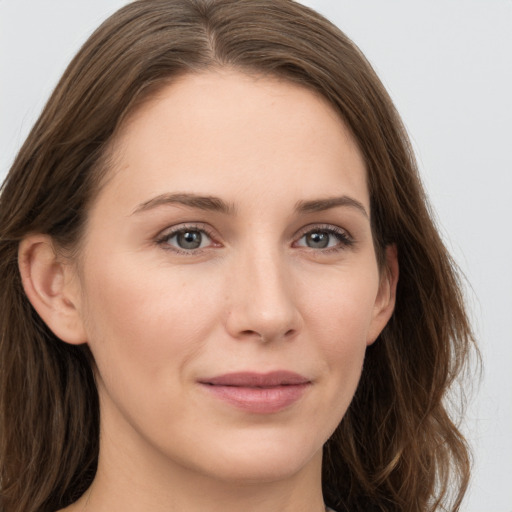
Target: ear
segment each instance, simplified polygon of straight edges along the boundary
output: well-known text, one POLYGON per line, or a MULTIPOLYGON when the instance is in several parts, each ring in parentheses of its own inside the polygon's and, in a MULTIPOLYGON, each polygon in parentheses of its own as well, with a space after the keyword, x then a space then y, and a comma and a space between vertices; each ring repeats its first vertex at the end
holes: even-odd
POLYGON ((41 318, 58 338, 72 344, 81 344, 87 342, 85 331, 79 309, 79 290, 73 266, 58 257, 52 240, 50 236, 39 234, 26 236, 20 244, 18 252, 18 263, 23 286, 29 300, 41 318))
POLYGON ((395 244, 391 244, 386 247, 386 263, 381 273, 379 287, 374 306, 373 313, 367 340, 367 345, 371 344, 375 341, 382 331, 391 317, 394 310, 396 299, 396 291, 399 274, 399 270, 397 248, 395 244))

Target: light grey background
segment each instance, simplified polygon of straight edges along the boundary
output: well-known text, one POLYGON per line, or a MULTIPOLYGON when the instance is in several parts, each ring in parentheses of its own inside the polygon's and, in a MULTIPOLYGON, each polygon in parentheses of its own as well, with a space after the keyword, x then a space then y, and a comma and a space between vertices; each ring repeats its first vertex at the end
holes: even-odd
MULTIPOLYGON (((475 452, 475 472, 469 496, 462 510, 468 512, 512 512, 512 205, 512 0, 388 0, 303 0, 332 20, 358 44, 375 68, 390 92, 410 132, 424 178, 445 240, 471 284, 467 293, 484 360, 484 377, 469 410, 465 428, 475 452)), ((0 180, 4 177, 17 151, 69 60, 93 29, 108 15, 127 2, 122 0, 0 0, 0 180)))

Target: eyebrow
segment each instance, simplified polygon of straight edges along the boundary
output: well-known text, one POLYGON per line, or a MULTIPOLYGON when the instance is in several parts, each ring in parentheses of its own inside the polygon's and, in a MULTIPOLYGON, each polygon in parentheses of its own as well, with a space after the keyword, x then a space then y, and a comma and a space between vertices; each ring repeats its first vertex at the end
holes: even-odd
POLYGON ((163 205, 181 205, 208 211, 213 211, 228 214, 233 213, 235 209, 234 205, 226 203, 226 202, 219 198, 211 196, 204 196, 188 193, 174 193, 170 194, 162 194, 142 203, 134 210, 133 214, 150 210, 163 205))
MULTIPOLYGON (((163 205, 181 205, 208 211, 213 211, 227 214, 231 214, 235 212, 235 206, 215 196, 203 196, 190 193, 171 193, 167 194, 162 194, 142 203, 134 210, 133 214, 139 213, 153 209, 163 205)), ((353 207, 369 219, 368 213, 362 203, 355 199, 345 195, 338 197, 332 197, 320 199, 298 201, 295 206, 295 211, 299 213, 311 213, 324 211, 338 207, 353 207)))
POLYGON ((301 213, 311 213, 325 211, 337 207, 349 207, 354 208, 360 212, 369 219, 369 215, 363 204, 357 200, 348 196, 344 195, 339 197, 334 197, 296 202, 295 210, 301 213))

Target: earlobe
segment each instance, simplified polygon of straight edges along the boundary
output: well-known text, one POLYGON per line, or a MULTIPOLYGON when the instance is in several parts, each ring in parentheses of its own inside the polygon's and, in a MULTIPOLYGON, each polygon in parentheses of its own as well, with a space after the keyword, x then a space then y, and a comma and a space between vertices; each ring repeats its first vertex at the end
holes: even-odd
POLYGON ((372 344, 380 334, 388 322, 393 313, 396 301, 396 292, 399 274, 398 255, 396 244, 391 244, 386 247, 386 264, 381 274, 379 288, 375 303, 371 325, 368 334, 367 345, 372 344))
POLYGON ((79 306, 77 287, 73 279, 73 271, 70 265, 58 259, 51 236, 39 234, 27 236, 20 244, 18 254, 18 263, 23 286, 26 294, 32 305, 42 319, 57 337, 66 342, 73 344, 81 344, 86 342, 86 335, 78 306, 79 306))

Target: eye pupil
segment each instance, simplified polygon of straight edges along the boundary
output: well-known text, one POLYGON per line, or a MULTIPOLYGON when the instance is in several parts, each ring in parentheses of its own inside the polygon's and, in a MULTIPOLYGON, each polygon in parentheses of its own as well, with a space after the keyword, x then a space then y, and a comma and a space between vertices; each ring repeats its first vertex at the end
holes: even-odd
POLYGON ((176 241, 180 248, 187 249, 195 249, 200 247, 202 240, 202 236, 201 232, 197 231, 184 231, 177 234, 176 241))
POLYGON ((328 246, 329 242, 329 234, 325 232, 317 231, 316 232, 312 232, 306 235, 306 242, 308 247, 315 248, 324 248, 328 246))

